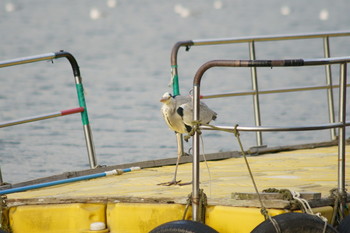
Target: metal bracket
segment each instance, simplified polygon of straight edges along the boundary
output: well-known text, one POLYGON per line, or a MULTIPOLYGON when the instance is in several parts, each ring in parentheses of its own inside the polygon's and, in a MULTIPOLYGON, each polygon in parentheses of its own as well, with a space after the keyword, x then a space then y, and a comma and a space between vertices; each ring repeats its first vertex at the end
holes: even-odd
POLYGON ((260 155, 259 154, 261 149, 263 149, 267 148, 267 145, 263 145, 259 146, 254 146, 249 148, 248 151, 249 155, 254 156, 260 155))

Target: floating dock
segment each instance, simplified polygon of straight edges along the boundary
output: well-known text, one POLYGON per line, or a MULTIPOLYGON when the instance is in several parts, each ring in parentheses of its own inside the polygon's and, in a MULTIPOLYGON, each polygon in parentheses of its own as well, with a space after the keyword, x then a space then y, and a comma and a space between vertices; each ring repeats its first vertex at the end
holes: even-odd
MULTIPOLYGON (((191 185, 162 186, 157 184, 172 180, 175 167, 171 166, 151 167, 118 175, 92 179, 16 193, 8 194, 5 202, 8 212, 8 223, 13 232, 89 232, 90 224, 96 222, 104 222, 109 232, 121 232, 125 233, 148 232, 165 222, 183 219, 191 219, 191 207, 186 211, 188 196, 191 192, 191 185)), ((247 157, 259 191, 273 188, 278 190, 285 189, 302 193, 314 209, 330 220, 332 216, 332 199, 330 191, 337 187, 338 146, 309 149, 302 149, 247 157)), ((214 161, 201 162, 201 188, 207 196, 206 219, 205 223, 221 233, 230 232, 249 232, 265 219, 260 212, 260 204, 254 196, 254 189, 243 158, 235 154, 232 158, 222 159, 214 161)), ((272 216, 291 211, 295 208, 289 200, 270 198, 268 194, 263 202, 272 216)), ((178 178, 184 182, 189 182, 192 178, 192 163, 188 163, 179 165, 178 178)), ((350 162, 346 163, 346 170, 350 169, 350 162)), ((348 177, 345 184, 350 185, 348 177)), ((345 151, 349 151, 349 144, 345 151)))

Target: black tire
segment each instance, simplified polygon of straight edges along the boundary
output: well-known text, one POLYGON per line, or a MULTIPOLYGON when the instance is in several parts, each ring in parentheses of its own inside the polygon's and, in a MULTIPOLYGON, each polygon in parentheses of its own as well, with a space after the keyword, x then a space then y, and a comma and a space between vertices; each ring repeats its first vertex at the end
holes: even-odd
MULTIPOLYGON (((319 217, 303 213, 287 213, 279 215, 273 217, 277 222, 280 228, 281 232, 286 233, 294 233, 298 232, 309 233, 322 233, 324 228, 324 222, 319 217)), ((257 226, 251 233, 273 233, 277 232, 274 227, 270 220, 268 219, 257 226)), ((326 233, 337 233, 338 231, 334 229, 331 225, 327 224, 326 233)))
POLYGON ((339 233, 350 233, 350 215, 349 215, 345 217, 340 223, 337 229, 338 229, 339 233))
POLYGON ((148 233, 218 233, 217 231, 210 227, 204 224, 198 222, 186 220, 177 220, 179 221, 174 221, 166 223, 163 224, 155 228, 151 231, 148 233))

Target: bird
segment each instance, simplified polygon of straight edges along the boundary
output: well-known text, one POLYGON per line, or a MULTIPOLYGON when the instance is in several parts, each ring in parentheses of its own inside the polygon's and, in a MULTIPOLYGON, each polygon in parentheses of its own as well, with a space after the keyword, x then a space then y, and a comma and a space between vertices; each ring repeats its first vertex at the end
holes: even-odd
MULTIPOLYGON (((161 110, 164 119, 170 129, 178 133, 184 134, 185 133, 189 133, 192 131, 193 123, 193 100, 191 96, 183 96, 179 95, 175 96, 171 95, 169 92, 165 92, 160 100, 163 104, 161 110)), ((209 108, 206 104, 200 101, 200 107, 199 122, 205 124, 209 123, 217 118, 217 113, 209 108)))
MULTIPOLYGON (((179 95, 173 96, 169 92, 165 92, 160 100, 162 103, 161 111, 164 119, 169 128, 174 131, 177 135, 182 134, 191 134, 193 130, 193 100, 191 96, 183 96, 179 95)), ((200 107, 199 122, 203 124, 209 124, 213 120, 217 119, 217 113, 209 108, 204 102, 200 102, 200 107)), ((183 153, 181 150, 178 150, 178 154, 175 171, 174 177, 172 181, 159 184, 162 185, 170 185, 177 184, 181 182, 176 180, 177 172, 179 161, 183 153)), ((179 140, 179 137, 176 138, 179 140)))

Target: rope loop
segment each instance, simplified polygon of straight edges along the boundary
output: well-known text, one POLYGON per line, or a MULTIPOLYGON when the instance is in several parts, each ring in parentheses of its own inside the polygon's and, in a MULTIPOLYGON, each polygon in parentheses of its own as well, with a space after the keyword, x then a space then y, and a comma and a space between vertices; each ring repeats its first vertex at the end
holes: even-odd
POLYGON ((192 194, 191 192, 188 196, 187 200, 186 201, 186 205, 182 219, 182 220, 186 220, 186 216, 190 205, 191 205, 192 201, 192 194))
POLYGON ((290 191, 292 194, 294 199, 298 201, 302 206, 305 213, 315 216, 319 218, 324 222, 323 233, 326 233, 326 229, 328 224, 328 222, 327 218, 326 218, 319 213, 314 213, 311 207, 306 199, 301 198, 301 194, 295 191, 290 191))
POLYGON ((192 124, 192 131, 190 132, 193 132, 194 135, 194 131, 195 132, 201 133, 200 127, 201 123, 198 119, 197 121, 193 121, 191 122, 192 124))
POLYGON ((184 138, 185 141, 188 141, 195 133, 196 131, 200 136, 202 132, 201 132, 200 128, 201 122, 199 121, 193 121, 191 122, 192 126, 192 130, 187 134, 189 135, 185 135, 184 138))
POLYGON ((238 130, 237 131, 237 127, 240 125, 236 124, 234 128, 234 132, 233 130, 235 136, 238 138, 239 138, 240 134, 238 130))
POLYGON ((307 200, 302 198, 301 197, 300 193, 299 193, 295 191, 289 191, 292 193, 293 197, 293 199, 297 200, 301 205, 303 209, 304 212, 311 215, 315 215, 314 214, 311 207, 310 206, 307 200))
MULTIPOLYGON (((335 188, 330 190, 330 197, 334 199, 333 209, 333 213, 332 218, 330 224, 334 225, 335 224, 339 224, 344 217, 345 217, 343 211, 342 213, 342 208, 347 209, 348 209, 347 205, 343 203, 342 199, 343 200, 344 200, 342 196, 337 188, 335 188)), ((346 196, 345 199, 346 201, 346 196)))
POLYGON ((266 221, 269 217, 267 209, 265 207, 261 207, 260 212, 264 217, 266 221))
POLYGON ((265 207, 261 207, 260 213, 261 212, 262 216, 263 215, 266 221, 268 218, 273 225, 277 233, 281 233, 281 230, 278 224, 278 222, 269 215, 267 209, 265 207))
POLYGON ((317 214, 313 214, 318 217, 323 221, 324 221, 324 223, 323 232, 321 233, 326 233, 328 222, 327 218, 325 218, 325 217, 320 214, 322 213, 315 213, 317 214))
POLYGON ((190 205, 193 203, 197 204, 199 208, 199 218, 202 223, 206 222, 205 221, 205 216, 207 204, 207 197, 205 193, 204 194, 203 189, 200 189, 199 192, 199 199, 194 199, 192 193, 189 194, 187 199, 186 204, 185 210, 183 215, 182 220, 185 220, 190 205))

